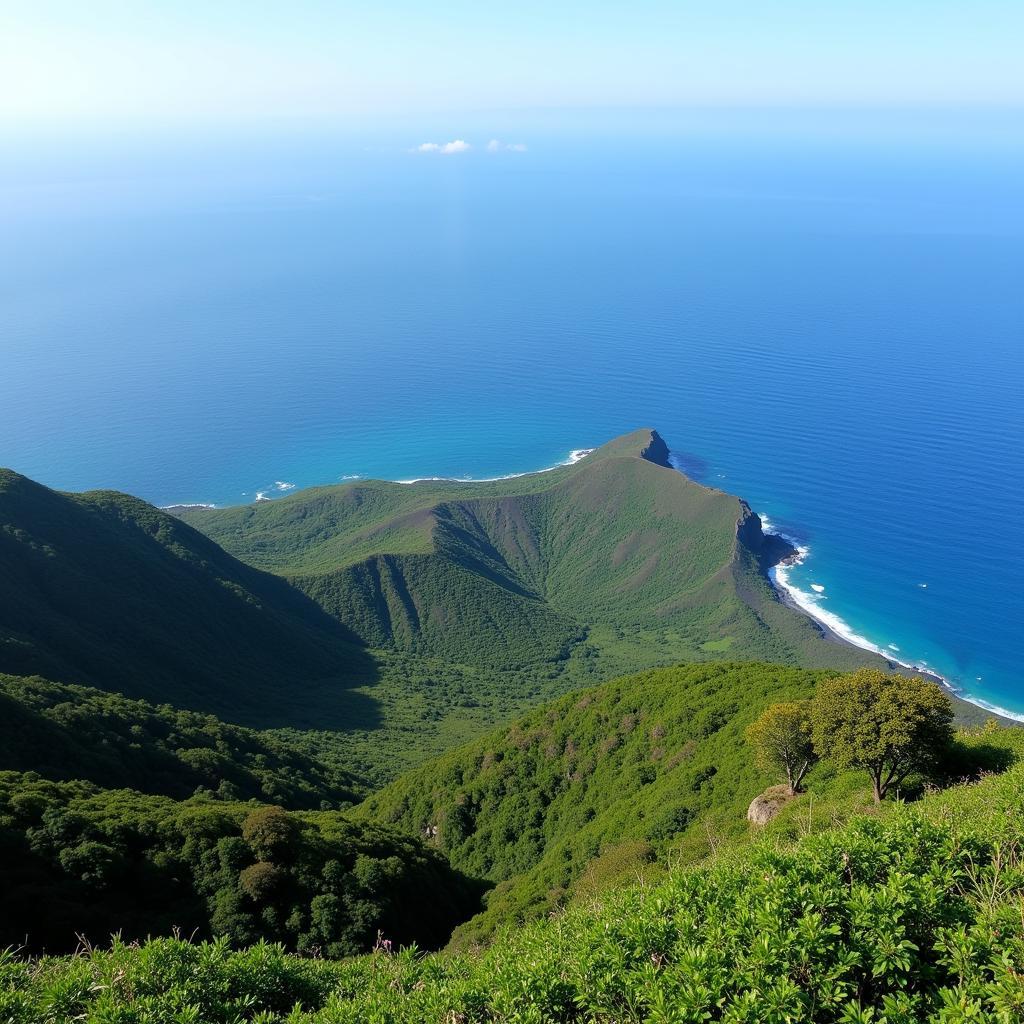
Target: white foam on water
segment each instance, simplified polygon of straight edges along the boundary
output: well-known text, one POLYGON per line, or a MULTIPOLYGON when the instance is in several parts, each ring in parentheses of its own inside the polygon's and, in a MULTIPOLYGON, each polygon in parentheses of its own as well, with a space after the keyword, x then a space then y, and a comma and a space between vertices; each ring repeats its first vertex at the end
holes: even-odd
POLYGON ((161 510, 176 509, 180 508, 187 509, 214 509, 217 505, 210 503, 200 503, 196 502, 190 503, 185 503, 179 502, 165 506, 160 506, 161 510))
POLYGON ((811 588, 814 592, 819 594, 824 593, 825 589, 826 589, 824 585, 817 584, 811 583, 811 588))
POLYGON ((275 481, 274 485, 274 489, 279 492, 287 492, 296 488, 296 484, 283 481, 275 481))
POLYGON ((362 479, 362 474, 347 474, 339 477, 339 481, 350 481, 355 480, 362 479))
MULTIPOLYGON (((910 670, 924 672, 962 700, 998 715, 1015 721, 1024 722, 1024 713, 1014 712, 967 693, 934 670, 924 661, 913 663, 894 658, 890 652, 901 650, 896 645, 890 644, 884 649, 857 633, 840 617, 833 612, 823 609, 817 595, 803 591, 792 582, 790 575, 792 568, 805 562, 810 553, 810 548, 771 526, 770 521, 765 515, 761 517, 763 531, 780 537, 796 549, 797 554, 787 563, 781 563, 768 571, 774 585, 798 607, 812 618, 820 622, 842 639, 853 645, 880 655, 890 661, 910 670)), ((918 583, 919 588, 927 588, 928 583, 918 583)))
POLYGON ((519 478, 526 476, 549 472, 567 466, 574 465, 593 452, 595 448, 573 449, 565 459, 558 463, 538 470, 514 473, 485 478, 477 478, 469 476, 455 477, 426 477, 398 480, 393 482, 406 485, 424 482, 482 483, 487 482, 494 482, 519 478))

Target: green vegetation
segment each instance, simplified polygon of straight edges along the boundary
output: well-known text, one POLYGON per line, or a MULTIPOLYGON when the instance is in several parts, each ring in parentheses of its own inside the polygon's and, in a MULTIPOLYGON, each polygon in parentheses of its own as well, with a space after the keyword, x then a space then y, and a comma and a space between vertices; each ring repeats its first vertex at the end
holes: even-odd
POLYGON ((875 802, 880 802, 892 787, 899 787, 911 772, 924 770, 935 764, 951 741, 953 712, 951 702, 936 686, 922 679, 886 675, 878 671, 866 670, 826 681, 817 692, 812 710, 815 746, 819 753, 833 758, 843 765, 866 770, 871 778, 875 802))
POLYGON ((811 737, 811 701, 806 700, 773 705, 764 711, 760 717, 747 728, 745 736, 755 749, 755 756, 759 767, 766 772, 780 772, 785 776, 790 795, 799 793, 804 776, 817 759, 811 737))
POLYGON ((137 499, 109 491, 67 496, 48 489, 7 470, 0 470, 0 671, 97 686, 155 702, 210 712, 248 725, 306 725, 313 705, 322 725, 344 726, 351 702, 345 686, 372 680, 374 667, 345 629, 283 580, 240 563, 185 523, 137 499))
POLYGON ((389 781, 410 766, 481 735, 542 701, 643 668, 721 657, 843 668, 883 663, 870 654, 824 640, 811 622, 778 602, 762 571, 785 547, 761 534, 758 521, 738 499, 695 483, 667 466, 667 449, 656 433, 645 429, 611 442, 575 465, 511 480, 474 483, 431 481, 410 485, 371 481, 306 491, 280 500, 224 510, 179 509, 177 517, 115 492, 64 495, 0 470, 0 672, 82 684, 205 713, 252 728, 281 730, 288 743, 374 786, 389 781))
MULTIPOLYGON (((388 824, 421 837, 443 851, 457 869, 495 883, 482 914, 455 931, 456 947, 489 940, 504 926, 547 914, 616 882, 657 875, 667 863, 693 863, 752 838, 745 816, 750 800, 778 778, 778 762, 765 762, 746 739, 749 729, 781 701, 798 706, 799 752, 808 757, 806 705, 817 689, 832 694, 831 673, 758 664, 716 663, 655 670, 618 680, 534 710, 513 725, 409 772, 353 810, 356 818, 388 824)), ((845 771, 846 762, 829 759, 808 770, 816 826, 862 811, 869 798, 860 775, 845 771)), ((985 767, 1005 766, 1004 755, 975 740, 943 752, 944 778, 963 778, 985 767)), ((930 682, 892 676, 891 686, 921 692, 938 707, 949 700, 930 682)), ((774 827, 780 834, 808 807, 799 799, 774 827)), ((904 777, 904 793, 921 792, 926 777, 904 777)), ((1017 730, 1000 731, 1003 745, 1016 742, 1017 730)), ((889 711, 902 715, 902 705, 892 704, 889 711)))
POLYGON ((884 659, 826 639, 809 620, 778 602, 764 571, 788 551, 737 498, 697 485, 668 467, 665 443, 651 430, 616 439, 575 465, 503 482, 352 483, 234 510, 179 510, 181 519, 110 491, 66 496, 0 471, 0 674, 0 747, 0 941, 23 949, 0 957, 0 1021, 147 1024, 379 1021, 649 1021, 1006 1024, 1024 1013, 1022 808, 1024 731, 988 726, 953 735, 951 701, 928 680, 884 675, 884 659), (79 955, 29 960, 23 954, 71 952, 85 936, 79 955), (424 958, 406 944, 451 952, 424 958), (87 946, 120 935, 107 952, 87 946))
POLYGON ((181 801, 124 790, 103 790, 84 782, 51 783, 33 774, 0 773, 0 947, 8 945, 55 951, 74 949, 80 936, 103 942, 115 932, 130 940, 177 930, 202 937, 221 935, 237 946, 268 938, 297 951, 342 956, 371 947, 380 929, 397 941, 435 947, 444 943, 453 926, 475 910, 481 888, 453 871, 441 856, 393 830, 351 821, 336 812, 289 812, 271 805, 227 803, 200 797, 181 801))
POLYGON ((483 954, 426 956, 381 948, 374 954, 343 962, 298 959, 265 944, 234 954, 223 944, 196 945, 169 939, 31 964, 9 956, 0 966, 0 1015, 12 1024, 77 1020, 90 1024, 114 1021, 291 1024, 418 1024, 425 1021, 492 1022, 637 1022, 720 1021, 732 1024, 1014 1024, 1024 1017, 1024 933, 1020 909, 1024 864, 1024 768, 924 800, 913 809, 894 805, 883 819, 865 818, 782 851, 765 842, 741 857, 695 871, 676 872, 658 885, 627 888, 561 915, 506 934, 483 954))
POLYGON ((823 640, 813 623, 777 602, 762 571, 766 562, 784 553, 785 546, 762 535, 758 521, 737 498, 697 484, 668 466, 665 443, 651 430, 642 430, 609 443, 575 465, 505 481, 473 483, 426 481, 409 486, 372 480, 313 490, 271 502, 222 510, 186 509, 180 515, 244 562, 286 577, 369 646, 409 652, 494 670, 562 676, 562 691, 637 669, 686 660, 708 660, 727 643, 734 660, 760 659, 846 668, 882 662, 869 654, 823 640))
POLYGON ((0 770, 29 771, 54 781, 81 779, 109 789, 130 788, 148 793, 184 798, 199 792, 229 800, 257 799, 281 804, 290 808, 319 808, 354 802, 366 794, 363 785, 343 770, 326 766, 277 736, 223 723, 214 717, 147 703, 85 687, 0 675, 0 770))
MULTIPOLYGON (((824 673, 759 664, 716 663, 655 670, 615 681, 533 711, 509 727, 411 771, 355 809, 355 816, 395 826, 437 845, 458 869, 496 883, 483 914, 457 931, 457 945, 486 940, 507 923, 528 920, 561 907, 581 891, 595 888, 598 877, 606 881, 648 873, 651 860, 697 862, 718 846, 747 838, 746 807, 773 776, 759 768, 744 737, 745 728, 773 702, 809 698, 824 673)), ((826 781, 835 771, 830 764, 817 773, 826 781)))

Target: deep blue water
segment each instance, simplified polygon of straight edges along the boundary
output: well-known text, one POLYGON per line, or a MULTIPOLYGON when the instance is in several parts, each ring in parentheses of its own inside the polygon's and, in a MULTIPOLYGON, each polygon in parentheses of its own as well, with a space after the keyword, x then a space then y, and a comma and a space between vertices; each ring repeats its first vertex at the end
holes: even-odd
POLYGON ((155 502, 243 502, 282 483, 303 487, 358 474, 398 479, 429 475, 488 476, 539 468, 640 425, 656 426, 701 480, 742 495, 810 549, 790 581, 804 591, 821 585, 820 606, 878 645, 896 644, 903 659, 931 666, 982 699, 1024 714, 1020 635, 1024 626, 1024 147, 1013 117, 989 132, 823 130, 646 126, 627 135, 602 132, 599 119, 572 134, 521 126, 529 152, 442 157, 407 152, 422 137, 307 138, 11 145, 0 168, 0 462, 58 488, 121 488, 155 502))

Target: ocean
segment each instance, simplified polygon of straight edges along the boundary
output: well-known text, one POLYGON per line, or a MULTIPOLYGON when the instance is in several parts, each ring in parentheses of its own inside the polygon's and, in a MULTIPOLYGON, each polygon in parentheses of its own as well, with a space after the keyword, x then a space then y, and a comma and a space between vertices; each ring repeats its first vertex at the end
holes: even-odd
POLYGON ((543 468, 640 425, 658 428, 686 473, 739 495, 806 550, 785 581, 803 603, 847 635, 941 674, 977 701, 1024 716, 1020 639, 1024 615, 1024 119, 1012 114, 794 116, 653 114, 639 119, 617 114, 508 119, 496 153, 482 117, 464 153, 415 152, 418 143, 464 136, 415 126, 331 131, 293 128, 191 136, 4 140, 0 159, 0 462, 56 488, 119 488, 157 503, 238 503, 356 477, 495 476, 543 468))

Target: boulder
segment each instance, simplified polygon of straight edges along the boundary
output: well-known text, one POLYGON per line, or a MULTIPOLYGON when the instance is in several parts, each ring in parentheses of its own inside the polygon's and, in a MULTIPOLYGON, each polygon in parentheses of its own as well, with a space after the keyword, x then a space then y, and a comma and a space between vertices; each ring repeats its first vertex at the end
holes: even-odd
POLYGON ((793 798, 787 785, 778 785, 768 789, 754 799, 749 806, 747 813, 747 819, 754 825, 763 826, 773 819, 779 812, 783 806, 793 798))

